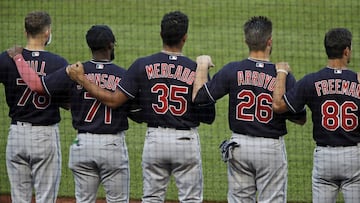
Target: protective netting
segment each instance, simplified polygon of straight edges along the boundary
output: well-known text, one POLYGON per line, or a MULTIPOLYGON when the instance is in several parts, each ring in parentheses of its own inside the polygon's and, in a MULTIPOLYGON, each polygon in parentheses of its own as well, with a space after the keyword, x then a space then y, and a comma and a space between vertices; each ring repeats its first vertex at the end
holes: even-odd
MULTIPOLYGON (((319 0, 315 1, 301 0, 277 0, 273 1, 263 0, 244 1, 240 0, 113 0, 75 0, 52 1, 0 0, 0 50, 5 50, 14 45, 26 46, 26 38, 24 32, 24 18, 30 11, 41 10, 48 12, 52 19, 52 43, 47 47, 48 51, 61 55, 71 63, 90 60, 92 55, 85 41, 85 33, 93 24, 106 24, 112 29, 116 38, 115 57, 114 63, 127 69, 136 58, 157 52, 162 49, 160 34, 160 21, 164 14, 178 9, 189 16, 188 38, 182 53, 194 60, 201 54, 211 55, 215 66, 210 72, 211 76, 229 62, 248 58, 248 48, 244 42, 243 25, 251 16, 263 15, 269 17, 273 23, 273 46, 271 61, 289 61, 294 75, 298 79, 325 66, 327 60, 323 44, 324 35, 332 27, 347 27, 353 34, 352 57, 350 68, 359 72, 360 57, 359 46, 360 23, 359 18, 360 0, 319 0)), ((221 160, 219 146, 222 141, 229 138, 231 133, 228 126, 228 98, 224 97, 216 102, 216 119, 212 125, 201 124, 199 128, 201 146, 204 186, 204 200, 225 202, 227 194, 227 167, 221 160)), ((311 178, 314 142, 312 138, 312 130, 311 113, 308 113, 308 121, 303 127, 288 122, 288 133, 285 137, 288 163, 288 179, 287 198, 289 202, 311 202, 311 178)), ((142 191, 141 158, 145 135, 146 125, 129 121, 129 129, 126 134, 130 163, 130 199, 141 199, 142 191)), ((74 196, 74 183, 73 176, 68 166, 69 148, 77 132, 72 128, 71 115, 68 111, 61 110, 60 134, 62 157, 62 172, 59 196, 74 196)), ((4 89, 4 85, 0 85, 0 194, 10 194, 10 185, 6 171, 5 153, 10 122, 4 89)), ((172 181, 167 192, 166 200, 176 200, 178 196, 174 181, 172 181)), ((98 197, 104 197, 104 191, 100 189, 98 197)))

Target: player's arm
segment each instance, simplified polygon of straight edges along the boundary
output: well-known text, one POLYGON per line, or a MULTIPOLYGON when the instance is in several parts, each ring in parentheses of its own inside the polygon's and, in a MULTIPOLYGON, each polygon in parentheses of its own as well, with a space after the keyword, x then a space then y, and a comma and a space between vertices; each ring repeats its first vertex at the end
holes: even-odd
POLYGON ((288 120, 296 124, 300 125, 304 125, 306 123, 307 119, 306 115, 306 111, 304 108, 304 110, 298 113, 294 114, 290 116, 289 116, 288 120))
POLYGON ((21 47, 16 46, 7 50, 8 55, 13 59, 16 65, 18 71, 21 77, 31 90, 40 94, 46 94, 46 92, 43 86, 40 78, 37 73, 33 70, 25 60, 22 55, 22 52, 23 48, 21 47))
POLYGON ((84 70, 82 63, 78 62, 75 64, 70 65, 66 69, 66 71, 70 78, 75 81, 86 89, 92 96, 96 98, 101 102, 111 108, 116 108, 124 104, 128 99, 127 95, 118 89, 117 89, 113 92, 110 91, 102 88, 93 83, 85 77, 84 70))
POLYGON ((193 87, 192 100, 194 101, 199 90, 208 80, 208 70, 210 67, 214 67, 214 65, 211 60, 211 57, 207 55, 200 55, 202 56, 198 56, 196 60, 197 64, 196 74, 195 75, 195 79, 193 87))
POLYGON ((208 104, 196 104, 194 108, 194 111, 198 121, 203 123, 210 124, 214 122, 216 114, 215 103, 212 103, 208 104))
POLYGON ((288 64, 289 63, 283 62, 279 63, 277 63, 276 66, 277 74, 275 87, 273 93, 273 100, 272 107, 274 112, 277 113, 283 113, 288 111, 288 109, 283 97, 284 93, 285 95, 286 87, 286 78, 289 71, 290 73, 290 68, 288 64))

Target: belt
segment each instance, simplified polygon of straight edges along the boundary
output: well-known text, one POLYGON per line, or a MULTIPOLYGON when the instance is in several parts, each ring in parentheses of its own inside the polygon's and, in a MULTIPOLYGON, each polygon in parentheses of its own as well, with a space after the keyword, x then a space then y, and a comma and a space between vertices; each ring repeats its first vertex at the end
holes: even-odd
POLYGON ((315 145, 322 147, 350 147, 359 145, 360 143, 354 143, 343 145, 331 145, 318 143, 315 145))
POLYGON ((50 126, 46 124, 34 124, 29 122, 15 121, 11 121, 12 126, 13 125, 26 126, 50 126))
POLYGON ((166 126, 156 125, 148 124, 148 127, 157 128, 167 128, 179 130, 189 130, 192 128, 188 127, 172 127, 166 126))
POLYGON ((98 133, 92 132, 85 130, 78 130, 78 134, 84 134, 88 133, 93 134, 98 134, 111 135, 115 135, 119 133, 124 132, 122 131, 111 133, 98 133))
POLYGON ((261 138, 274 139, 278 140, 281 138, 279 137, 271 137, 257 136, 250 135, 241 133, 234 131, 232 132, 237 134, 246 136, 256 138, 261 138))

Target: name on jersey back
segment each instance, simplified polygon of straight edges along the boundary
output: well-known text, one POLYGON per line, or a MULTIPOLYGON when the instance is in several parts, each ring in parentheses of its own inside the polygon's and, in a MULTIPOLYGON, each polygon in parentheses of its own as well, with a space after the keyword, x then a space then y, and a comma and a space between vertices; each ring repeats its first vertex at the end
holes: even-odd
POLYGON ((314 84, 317 94, 317 96, 328 95, 333 94, 337 94, 351 96, 359 99, 360 91, 360 84, 351 81, 340 79, 326 79, 328 80, 324 80, 316 81, 314 84))
POLYGON ((153 79, 162 78, 169 78, 178 80, 183 82, 189 85, 192 85, 194 81, 195 77, 195 72, 188 68, 183 66, 179 65, 164 63, 156 63, 154 64, 150 64, 145 66, 146 73, 149 80, 153 79))

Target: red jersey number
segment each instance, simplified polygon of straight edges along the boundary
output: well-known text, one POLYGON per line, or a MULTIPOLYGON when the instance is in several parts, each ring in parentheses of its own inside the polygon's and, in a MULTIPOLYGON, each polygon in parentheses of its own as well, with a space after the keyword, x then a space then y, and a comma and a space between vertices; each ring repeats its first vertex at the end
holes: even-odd
POLYGON ((158 101, 157 103, 153 103, 152 106, 153 110, 158 114, 164 114, 170 111, 173 115, 177 116, 181 116, 186 112, 187 108, 187 101, 184 97, 183 95, 188 93, 188 87, 174 85, 170 85, 170 89, 166 84, 160 83, 154 85, 151 89, 151 93, 157 94, 158 95, 157 99, 158 101))
POLYGON ((358 107, 354 102, 350 101, 345 102, 341 105, 339 105, 336 101, 332 100, 329 100, 322 104, 321 108, 322 116, 322 126, 326 129, 330 131, 334 131, 338 129, 339 127, 348 132, 356 129, 358 125, 358 117, 354 112, 358 111, 358 107))
MULTIPOLYGON (((24 91, 17 104, 19 106, 25 106, 25 105, 32 95, 32 102, 37 109, 46 109, 50 104, 51 98, 47 95, 40 95, 35 92, 32 92, 30 88, 28 86, 24 91)), ((21 79, 17 79, 17 85, 26 85, 26 83, 21 79)))
MULTIPOLYGON (((84 121, 87 122, 92 122, 99 109, 102 103, 95 98, 91 96, 88 92, 84 92, 84 99, 93 99, 94 101, 87 114, 84 121)), ((105 105, 104 106, 105 110, 104 121, 105 124, 111 124, 112 120, 112 109, 109 107, 105 105)))
POLYGON ((272 99, 271 95, 266 93, 262 93, 257 96, 250 90, 242 90, 242 91, 238 93, 237 97, 240 101, 240 102, 236 107, 236 118, 237 120, 248 121, 252 121, 256 120, 261 123, 267 123, 271 120, 273 116, 271 104, 272 103, 272 99), (246 113, 246 111, 251 109, 252 108, 256 108, 254 109, 256 110, 251 113, 246 113))

